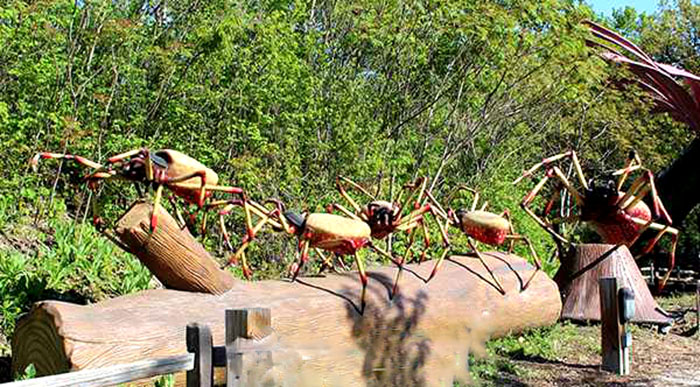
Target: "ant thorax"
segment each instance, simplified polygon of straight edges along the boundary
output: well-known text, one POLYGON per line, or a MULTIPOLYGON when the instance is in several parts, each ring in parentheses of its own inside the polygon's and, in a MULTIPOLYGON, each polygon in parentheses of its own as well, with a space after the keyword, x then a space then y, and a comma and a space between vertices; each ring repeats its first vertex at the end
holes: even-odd
POLYGON ((454 222, 454 224, 458 226, 458 228, 462 229, 462 218, 466 216, 469 212, 469 211, 462 209, 458 209, 457 211, 453 212, 451 211, 452 222, 454 222))
POLYGON ((306 223, 306 217, 293 211, 286 211, 283 215, 287 221, 293 228, 295 234, 300 235, 304 231, 306 223))
POLYGON ((618 201, 620 197, 620 193, 617 189, 616 182, 610 178, 603 180, 591 180, 588 188, 584 190, 583 201, 581 212, 581 220, 586 221, 597 221, 604 222, 607 218, 616 216, 618 208, 618 201))

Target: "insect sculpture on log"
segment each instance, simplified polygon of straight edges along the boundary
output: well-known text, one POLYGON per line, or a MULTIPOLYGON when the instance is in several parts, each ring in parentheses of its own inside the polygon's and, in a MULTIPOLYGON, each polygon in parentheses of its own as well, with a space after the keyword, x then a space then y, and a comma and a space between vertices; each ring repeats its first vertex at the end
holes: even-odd
POLYGON ((571 242, 554 230, 553 224, 564 222, 587 222, 606 244, 623 244, 629 247, 633 246, 647 229, 656 231, 656 236, 644 246, 637 258, 650 252, 661 238, 668 233, 671 237, 671 246, 669 256, 669 269, 658 285, 658 291, 662 290, 674 266, 675 260, 675 252, 679 233, 677 229, 671 227, 672 221, 657 193, 652 172, 645 168, 636 152, 631 151, 624 167, 601 178, 587 180, 575 151, 569 151, 543 159, 514 181, 514 185, 528 177, 533 177, 535 172, 542 167, 545 171, 544 175, 522 201, 521 206, 525 211, 531 217, 560 243, 571 245, 571 242), (551 178, 559 182, 558 186, 542 211, 542 216, 538 216, 530 207, 536 197, 551 178), (563 188, 573 197, 577 212, 570 206, 561 209, 566 213, 571 215, 550 220, 546 217, 551 213, 555 203, 560 199, 563 188), (567 159, 571 160, 580 187, 578 190, 555 163, 567 159), (642 173, 631 184, 626 191, 622 191, 623 185, 631 173, 637 171, 642 173), (650 193, 654 213, 643 200, 650 193), (659 220, 655 222, 653 216, 659 220))
MULTIPOLYGON (((178 151, 169 149, 151 151, 144 147, 107 158, 106 166, 77 155, 43 152, 37 153, 31 160, 32 167, 36 170, 40 159, 60 159, 73 160, 84 166, 96 170, 84 177, 91 189, 95 189, 99 180, 116 179, 142 183, 155 189, 155 195, 153 209, 151 217, 151 231, 157 227, 157 210, 160 205, 164 186, 169 188, 175 196, 179 197, 189 204, 195 204, 201 209, 214 192, 221 192, 240 195, 245 198, 244 192, 241 188, 217 185, 219 180, 217 173, 193 158, 178 151)), ((97 213, 93 211, 94 220, 96 225, 103 223, 97 213)), ((185 222, 178 212, 179 221, 185 222)))
MULTIPOLYGON (((512 253, 516 241, 526 244, 533 258, 536 269, 528 280, 522 284, 522 292, 528 287, 534 277, 542 268, 537 254, 528 238, 515 233, 510 217, 510 212, 506 209, 500 214, 493 213, 485 210, 489 203, 485 202, 477 209, 480 196, 479 192, 464 185, 459 185, 448 195, 447 200, 448 207, 446 221, 448 226, 452 226, 457 228, 466 235, 469 246, 495 282, 495 287, 500 293, 505 295, 505 290, 484 260, 482 255, 477 246, 479 242, 490 246, 497 247, 509 242, 508 254, 512 253), (451 203, 460 192, 468 192, 474 195, 470 209, 453 210, 451 203)), ((436 274, 450 250, 448 247, 436 262, 428 280, 429 282, 436 274)))
POLYGON ((346 177, 338 176, 336 180, 336 187, 340 194, 353 208, 354 213, 336 202, 328 206, 329 213, 334 209, 353 219, 363 221, 369 226, 372 238, 381 240, 396 232, 406 232, 409 236, 409 241, 405 252, 398 260, 399 270, 395 279, 391 294, 393 296, 398 290, 398 282, 401 270, 401 266, 409 260, 415 238, 414 229, 421 227, 423 238, 423 249, 420 256, 420 263, 424 260, 430 245, 430 234, 425 219, 426 214, 431 214, 439 228, 444 246, 447 247, 448 241, 446 229, 439 220, 438 216, 446 217, 443 209, 425 202, 430 198, 436 203, 431 193, 427 188, 428 179, 424 177, 419 178, 412 183, 408 183, 403 186, 398 198, 395 202, 379 200, 364 188, 346 177), (348 194, 346 186, 360 192, 370 199, 369 203, 362 207, 348 194), (411 209, 408 213, 404 213, 407 208, 411 209))
MULTIPOLYGON (((359 257, 358 252, 366 246, 398 265, 398 261, 390 254, 372 243, 371 229, 367 223, 361 220, 328 213, 318 213, 302 214, 292 211, 286 211, 284 204, 278 200, 270 199, 265 202, 272 202, 276 204, 276 209, 262 214, 261 219, 252 229, 257 232, 266 224, 270 224, 275 230, 284 232, 298 237, 298 243, 295 261, 290 268, 290 273, 292 280, 296 279, 303 265, 308 262, 311 247, 323 260, 324 264, 329 265, 330 260, 326 257, 323 251, 339 255, 350 255, 354 256, 362 286, 359 313, 363 314, 366 305, 365 296, 368 279, 365 269, 364 260, 359 257)), ((237 253, 241 255, 252 239, 248 239, 242 244, 237 253)), ((249 207, 260 209, 258 204, 252 203, 249 207)), ((242 203, 234 202, 230 204, 242 206, 242 203)))

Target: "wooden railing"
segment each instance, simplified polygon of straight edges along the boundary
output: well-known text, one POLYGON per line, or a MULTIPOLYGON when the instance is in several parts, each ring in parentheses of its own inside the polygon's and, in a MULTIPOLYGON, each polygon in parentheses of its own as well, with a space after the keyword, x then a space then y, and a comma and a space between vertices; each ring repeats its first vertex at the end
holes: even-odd
POLYGON ((55 387, 82 386, 88 387, 109 386, 178 372, 187 371, 187 387, 208 387, 213 385, 215 367, 226 367, 226 379, 228 387, 247 385, 254 376, 254 371, 269 368, 272 364, 271 352, 265 348, 264 339, 272 333, 270 309, 261 308, 225 310, 225 346, 213 346, 211 331, 208 326, 195 323, 187 324, 186 331, 187 354, 115 365, 101 368, 83 370, 26 380, 0 384, 1 387, 51 386, 55 387))

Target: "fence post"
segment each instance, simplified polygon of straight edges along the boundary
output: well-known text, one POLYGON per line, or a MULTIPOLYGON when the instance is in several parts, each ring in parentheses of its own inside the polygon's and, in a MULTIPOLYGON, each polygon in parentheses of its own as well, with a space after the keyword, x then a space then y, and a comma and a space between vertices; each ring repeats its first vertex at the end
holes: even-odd
MULTIPOLYGON (((227 368, 226 366, 227 383, 227 387, 242 386, 250 384, 247 380, 248 375, 244 374, 242 346, 244 340, 249 339, 259 340, 262 339, 271 333, 271 312, 269 308, 249 308, 247 309, 226 310, 225 323, 225 339, 227 368)), ((251 362, 261 366, 267 366, 271 365, 271 355, 269 351, 261 351, 255 356, 250 358, 251 362)))
POLYGON ((210 330, 208 326, 195 323, 189 323, 186 328, 186 343, 188 352, 194 353, 194 365, 193 369, 187 372, 186 379, 186 383, 187 387, 211 387, 213 384, 212 344, 212 338, 210 330))
POLYGON ((601 338, 602 360, 602 369, 614 372, 619 373, 623 365, 621 336, 622 334, 622 327, 619 320, 618 299, 617 294, 618 286, 616 278, 599 278, 601 314, 601 338))
POLYGON ((630 371, 630 350, 632 339, 631 335, 626 329, 626 325, 635 315, 635 296, 632 290, 628 288, 618 289, 617 278, 600 278, 599 283, 601 314, 601 327, 602 369, 614 372, 620 375, 628 375, 630 371))
POLYGON ((700 336, 700 280, 698 280, 696 286, 696 323, 697 329, 696 334, 700 336))

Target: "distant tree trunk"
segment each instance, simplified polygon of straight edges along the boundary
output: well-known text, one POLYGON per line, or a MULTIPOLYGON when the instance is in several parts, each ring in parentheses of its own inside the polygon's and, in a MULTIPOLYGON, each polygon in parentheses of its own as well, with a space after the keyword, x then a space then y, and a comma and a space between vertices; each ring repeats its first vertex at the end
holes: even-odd
POLYGON ((691 211, 700 201, 700 139, 696 138, 691 143, 683 152, 680 157, 673 161, 670 166, 661 172, 657 177, 656 182, 659 194, 673 221, 674 225, 679 226, 691 211))

